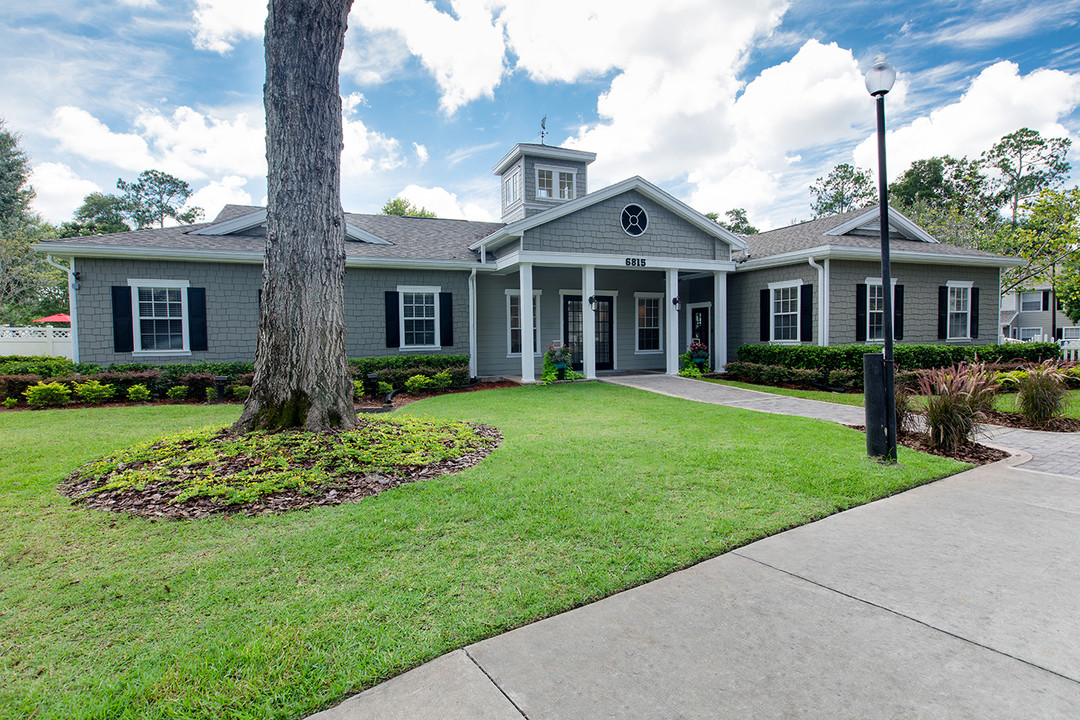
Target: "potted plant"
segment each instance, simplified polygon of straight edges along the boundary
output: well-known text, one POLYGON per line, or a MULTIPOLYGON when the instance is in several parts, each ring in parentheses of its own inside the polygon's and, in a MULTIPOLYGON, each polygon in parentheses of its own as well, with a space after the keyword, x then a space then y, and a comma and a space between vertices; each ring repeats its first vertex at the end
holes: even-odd
POLYGON ((554 366, 558 372, 558 379, 565 379, 566 368, 572 361, 572 352, 570 347, 557 342, 551 344, 546 353, 548 359, 554 366))
POLYGON ((709 357, 708 346, 697 338, 694 338, 688 348, 690 358, 695 364, 700 371, 709 357))

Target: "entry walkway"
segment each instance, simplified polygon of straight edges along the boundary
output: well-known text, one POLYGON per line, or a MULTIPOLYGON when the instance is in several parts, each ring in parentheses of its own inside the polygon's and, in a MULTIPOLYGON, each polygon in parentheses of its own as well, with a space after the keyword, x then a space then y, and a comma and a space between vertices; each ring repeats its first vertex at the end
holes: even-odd
MULTIPOLYGON (((450 653, 316 715, 319 720, 399 719, 537 720, 796 717, 809 718, 1074 718, 1080 703, 1080 489, 1074 465, 1068 476, 1026 470, 1040 455, 988 465, 770 537, 643 586, 450 653)), ((764 394, 677 378, 645 376, 615 378, 613 382, 708 402, 860 423, 862 409, 764 394)), ((1049 439, 1018 433, 994 439, 1038 449, 1047 441, 1050 454, 1061 455, 1076 438, 1049 439)))

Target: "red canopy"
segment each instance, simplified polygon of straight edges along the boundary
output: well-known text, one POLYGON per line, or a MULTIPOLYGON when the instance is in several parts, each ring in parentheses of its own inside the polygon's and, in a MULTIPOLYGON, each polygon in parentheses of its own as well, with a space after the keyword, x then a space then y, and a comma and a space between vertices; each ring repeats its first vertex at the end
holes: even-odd
POLYGON ((33 320, 32 322, 37 323, 62 322, 66 322, 70 323, 71 319, 68 313, 57 313, 49 316, 33 320))

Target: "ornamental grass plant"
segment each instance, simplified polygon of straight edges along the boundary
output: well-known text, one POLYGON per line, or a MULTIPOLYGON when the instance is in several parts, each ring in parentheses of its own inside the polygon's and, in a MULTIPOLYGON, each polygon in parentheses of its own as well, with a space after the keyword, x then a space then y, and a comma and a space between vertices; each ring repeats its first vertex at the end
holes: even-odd
POLYGON ((1068 392, 1065 373, 1057 362, 1048 360, 1038 365, 1029 366, 1024 373, 1008 377, 1007 383, 1017 387, 1017 407, 1031 425, 1040 428, 1048 427, 1053 419, 1061 415, 1064 411, 1068 392))
POLYGON ((953 453, 961 444, 972 441, 980 422, 985 421, 987 411, 992 408, 997 385, 991 375, 978 365, 958 365, 951 368, 920 371, 919 376, 920 394, 926 396, 926 419, 930 447, 953 453))

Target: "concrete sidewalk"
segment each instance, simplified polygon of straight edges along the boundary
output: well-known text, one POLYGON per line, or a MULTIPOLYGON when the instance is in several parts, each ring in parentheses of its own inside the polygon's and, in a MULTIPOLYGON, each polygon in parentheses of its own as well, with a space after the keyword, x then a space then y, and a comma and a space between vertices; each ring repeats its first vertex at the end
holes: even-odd
MULTIPOLYGON (((1074 718, 1080 707, 1080 484, 1075 478, 1014 468, 1023 456, 980 468, 762 540, 654 582, 451 653, 367 691, 313 717, 322 720, 417 718, 486 720, 628 718, 1074 718)), ((744 396, 726 395, 730 402, 750 401, 744 396)))

